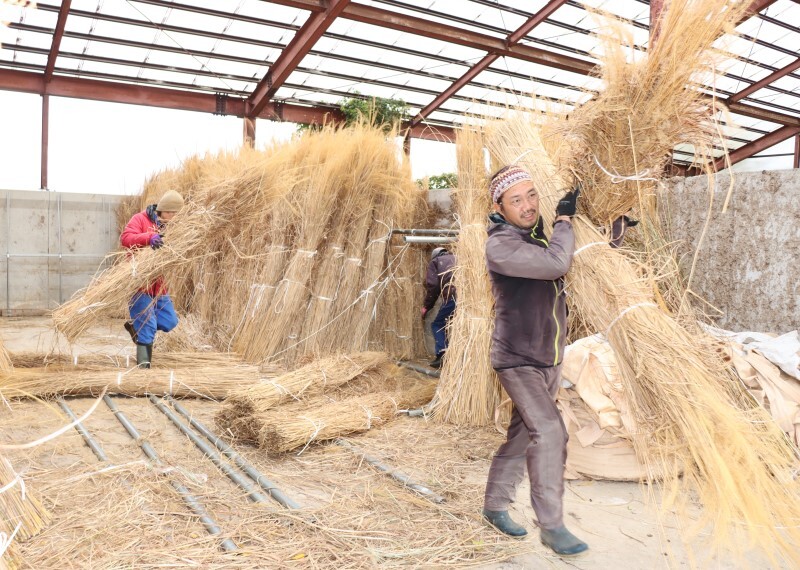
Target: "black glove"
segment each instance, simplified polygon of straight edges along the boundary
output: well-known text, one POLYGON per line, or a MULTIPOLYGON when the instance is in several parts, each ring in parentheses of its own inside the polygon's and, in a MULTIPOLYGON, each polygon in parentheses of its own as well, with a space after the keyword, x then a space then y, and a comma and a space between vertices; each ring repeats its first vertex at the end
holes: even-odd
POLYGON ((157 249, 163 246, 163 239, 161 235, 159 234, 155 234, 150 238, 149 242, 151 248, 156 249, 157 249))
POLYGON ((576 213, 576 204, 581 191, 581 186, 579 183, 573 190, 565 194, 558 203, 556 210, 556 216, 566 216, 573 217, 576 213))
POLYGON ((639 220, 636 220, 631 218, 626 215, 627 216, 623 216, 625 221, 626 227, 633 227, 639 224, 639 220))

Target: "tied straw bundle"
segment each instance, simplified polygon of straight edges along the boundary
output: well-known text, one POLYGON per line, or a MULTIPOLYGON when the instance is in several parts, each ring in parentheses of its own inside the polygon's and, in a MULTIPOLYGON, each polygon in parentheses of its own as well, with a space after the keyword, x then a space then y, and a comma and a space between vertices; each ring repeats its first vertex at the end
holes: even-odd
MULTIPOLYGON (((403 383, 399 382, 396 390, 387 391, 385 387, 380 391, 361 396, 347 397, 337 401, 316 400, 302 409, 278 409, 261 418, 258 433, 258 445, 272 454, 284 453, 300 447, 304 448, 314 442, 328 441, 340 437, 366 431, 391 421, 399 410, 418 407, 430 401, 435 391, 435 382, 430 380, 416 380, 403 383)), ((381 378, 388 381, 389 376, 381 378)))
MULTIPOLYGON (((712 528, 713 546, 738 548, 756 546, 776 562, 781 554, 795 564, 800 563, 800 485, 790 476, 797 463, 795 451, 764 409, 758 408, 713 347, 713 339, 688 332, 655 304, 644 268, 631 264, 620 250, 613 250, 589 220, 579 215, 573 220, 577 249, 566 285, 573 307, 592 328, 604 333, 614 350, 636 427, 632 431, 634 447, 640 460, 648 469, 651 482, 663 474, 663 510, 676 507, 681 515, 693 495, 706 507, 700 518, 688 531, 712 528)), ((557 200, 567 185, 544 150, 538 129, 528 117, 521 116, 488 126, 487 145, 498 165, 513 162, 524 148, 528 152, 521 163, 530 171, 540 195, 540 210, 548 226, 552 223, 557 200)))
POLYGON ((437 420, 462 425, 488 425, 494 422, 494 414, 501 401, 502 389, 490 361, 491 336, 494 327, 493 314, 494 301, 486 268, 485 253, 487 217, 491 207, 491 200, 487 189, 487 178, 482 137, 479 131, 466 127, 459 132, 457 137, 458 187, 452 195, 459 222, 459 238, 453 249, 456 261, 452 279, 458 295, 457 308, 448 329, 449 343, 433 407, 434 416, 437 420))
POLYGON ((218 413, 217 422, 222 429, 238 437, 252 440, 256 439, 258 418, 270 410, 287 402, 303 399, 321 394, 326 390, 336 388, 369 370, 389 362, 385 353, 371 352, 350 354, 343 354, 316 360, 291 372, 282 375, 267 382, 232 391, 218 413))
POLYGON ((21 558, 15 547, 15 541, 26 541, 41 532, 50 522, 51 516, 31 490, 26 488, 23 480, 15 471, 6 458, 0 455, 0 568, 13 569, 21 566, 21 558))
POLYGON ((149 394, 167 394, 179 397, 197 397, 217 400, 225 398, 229 392, 260 382, 263 375, 256 366, 223 364, 219 365, 195 365, 180 366, 175 369, 153 368, 148 370, 132 369, 107 370, 103 367, 86 365, 79 367, 52 365, 45 368, 17 368, 11 375, 0 375, 0 395, 7 398, 50 397, 61 395, 97 395, 107 388, 109 393, 131 396, 145 396, 149 394))

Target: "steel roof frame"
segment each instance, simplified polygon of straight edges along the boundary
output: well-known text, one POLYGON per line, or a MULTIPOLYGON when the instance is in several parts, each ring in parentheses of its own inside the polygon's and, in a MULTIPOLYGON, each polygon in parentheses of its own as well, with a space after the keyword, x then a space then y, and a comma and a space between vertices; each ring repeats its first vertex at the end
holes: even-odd
MULTIPOLYGON (((436 17, 501 34, 502 38, 346 0, 260 0, 309 11, 309 16, 303 26, 160 0, 134 0, 135 2, 206 14, 294 31, 294 36, 287 45, 227 34, 71 9, 71 0, 64 0, 60 6, 40 4, 39 9, 58 13, 55 29, 11 23, 11 28, 53 34, 50 50, 22 45, 9 48, 47 56, 46 66, 0 61, 0 87, 43 94, 43 121, 47 115, 47 95, 71 96, 100 100, 103 92, 115 101, 216 112, 222 99, 226 113, 247 118, 294 118, 316 122, 338 114, 335 108, 317 104, 312 108, 273 100, 281 87, 351 98, 354 94, 334 89, 293 84, 287 81, 294 71, 435 96, 431 104, 412 103, 420 112, 408 123, 412 136, 426 136, 424 122, 448 132, 444 138, 452 138, 452 124, 426 118, 435 111, 460 116, 462 112, 441 106, 448 100, 474 101, 456 93, 468 85, 497 92, 525 94, 474 80, 481 72, 488 71, 585 93, 581 87, 490 67, 498 58, 509 57, 583 75, 595 73, 595 62, 534 47, 522 41, 538 43, 591 58, 587 53, 527 36, 536 25, 545 22, 580 34, 591 31, 549 18, 563 5, 586 9, 576 0, 551 0, 537 14, 483 0, 469 0, 479 5, 489 6, 527 18, 525 24, 512 32, 437 12, 436 17), (282 50, 275 62, 124 40, 65 31, 68 15, 200 36, 282 50), (62 37, 98 41, 270 67, 261 78, 88 55, 59 51, 62 37), (327 32, 337 17, 485 51, 486 55, 475 65, 452 58, 327 32), (186 74, 258 84, 252 93, 167 81, 158 81, 98 72, 77 72, 90 79, 71 77, 77 71, 56 66, 58 55, 68 58, 186 74), (468 67, 459 78, 315 50, 317 40, 320 36, 468 67), (451 82, 444 91, 304 67, 298 65, 307 54, 451 82), (34 70, 41 73, 20 72, 13 68, 34 70), (119 84, 99 80, 111 79, 119 84)), ((729 78, 750 84, 737 92, 717 90, 712 96, 721 98, 733 113, 777 124, 781 127, 754 140, 726 136, 726 140, 745 143, 729 153, 732 162, 746 158, 791 137, 800 137, 800 117, 797 109, 749 97, 764 87, 791 97, 799 95, 771 84, 784 76, 800 79, 800 59, 779 68, 730 54, 735 58, 772 72, 758 81, 725 73, 729 78)), ((760 13, 777 0, 753 0, 748 14, 800 34, 800 29, 760 13)), ((382 4, 422 13, 431 12, 397 0, 376 0, 382 4)), ((742 34, 742 38, 785 54, 797 55, 791 50, 742 34)), ((657 10, 662 0, 636 0, 657 10)), ((647 25, 629 20, 637 28, 648 29, 647 25)), ((749 132, 764 133, 761 129, 746 128, 749 132)), ((722 159, 716 160, 717 168, 725 166, 722 159)), ((43 154, 47 138, 43 128, 43 154)))

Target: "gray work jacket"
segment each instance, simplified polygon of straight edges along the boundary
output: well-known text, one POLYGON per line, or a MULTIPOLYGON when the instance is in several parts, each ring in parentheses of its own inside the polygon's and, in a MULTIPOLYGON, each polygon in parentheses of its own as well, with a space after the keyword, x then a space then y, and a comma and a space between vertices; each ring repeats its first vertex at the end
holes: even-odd
POLYGON ((541 367, 555 366, 561 363, 566 335, 566 296, 564 290, 564 276, 571 266, 575 240, 571 222, 557 222, 548 241, 543 231, 541 217, 533 230, 523 230, 506 222, 499 214, 492 214, 486 247, 486 258, 495 300, 495 327, 492 339, 491 361, 494 368, 499 369, 530 365, 541 367))

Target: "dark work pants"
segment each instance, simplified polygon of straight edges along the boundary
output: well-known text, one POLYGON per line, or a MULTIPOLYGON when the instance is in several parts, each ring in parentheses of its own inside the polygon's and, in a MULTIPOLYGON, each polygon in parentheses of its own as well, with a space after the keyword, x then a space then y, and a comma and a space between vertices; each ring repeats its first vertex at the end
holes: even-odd
POLYGON ((566 459, 567 432, 560 413, 557 408, 555 398, 559 387, 561 365, 555 367, 543 368, 528 366, 497 371, 500 381, 513 402, 514 406, 506 441, 500 447, 493 458, 486 486, 484 508, 494 511, 505 511, 514 500, 518 484, 522 480, 527 465, 531 491, 531 503, 537 516, 539 527, 553 529, 563 524, 564 467, 566 459))
POLYGON ((453 298, 442 303, 438 312, 434 320, 431 325, 432 332, 434 337, 436 356, 440 356, 446 349, 448 345, 448 341, 446 331, 447 324, 455 309, 456 305, 456 300, 453 298))

